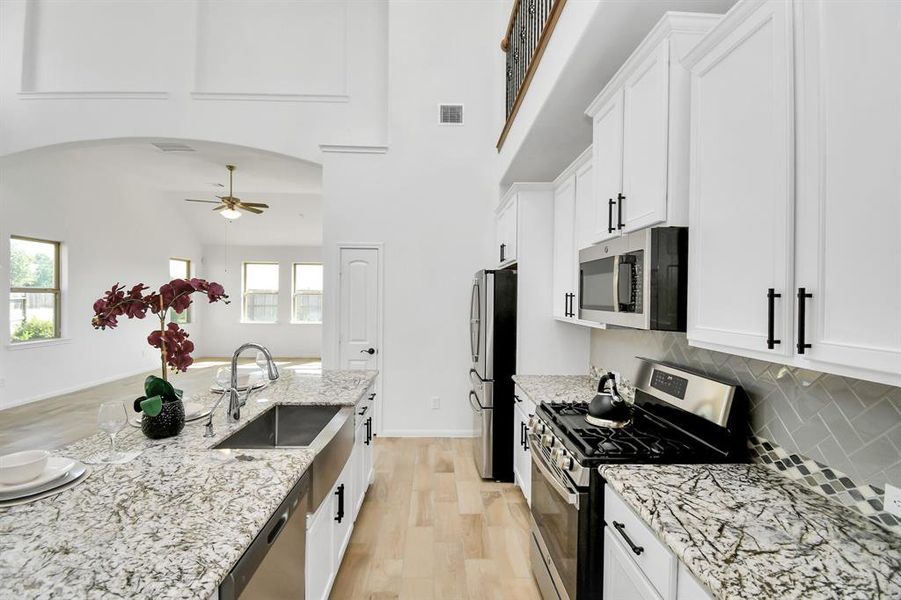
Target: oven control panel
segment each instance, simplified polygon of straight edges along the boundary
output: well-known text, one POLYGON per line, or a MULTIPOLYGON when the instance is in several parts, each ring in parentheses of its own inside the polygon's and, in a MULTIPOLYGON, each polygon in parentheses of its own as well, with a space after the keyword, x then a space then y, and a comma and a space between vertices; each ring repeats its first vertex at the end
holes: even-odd
POLYGON ((687 379, 656 369, 652 372, 650 386, 665 393, 684 401, 688 383, 687 379))

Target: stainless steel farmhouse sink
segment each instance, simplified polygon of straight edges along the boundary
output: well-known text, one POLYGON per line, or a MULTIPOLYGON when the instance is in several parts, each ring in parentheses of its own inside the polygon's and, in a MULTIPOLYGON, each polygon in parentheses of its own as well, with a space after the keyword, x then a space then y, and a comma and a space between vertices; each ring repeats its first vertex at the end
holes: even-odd
POLYGON ((339 406, 287 405, 276 405, 266 411, 242 428, 213 447, 215 449, 255 449, 305 447, 310 446, 341 409, 339 406))

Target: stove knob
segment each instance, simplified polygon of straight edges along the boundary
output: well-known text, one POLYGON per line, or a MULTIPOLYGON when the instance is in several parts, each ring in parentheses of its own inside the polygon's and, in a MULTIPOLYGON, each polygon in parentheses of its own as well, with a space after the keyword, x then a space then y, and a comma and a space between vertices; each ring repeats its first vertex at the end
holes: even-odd
POLYGON ((552 435, 548 434, 544 434, 541 438, 541 444, 546 448, 552 448, 556 441, 552 435))
POLYGON ((530 426, 529 429, 534 431, 538 434, 540 435, 546 432, 547 428, 544 423, 539 422, 533 426, 530 426))
POLYGON ((539 426, 543 427, 540 420, 537 416, 534 416, 529 419, 528 424, 528 428, 531 430, 536 430, 542 433, 543 429, 539 429, 539 426))
POLYGON ((573 457, 569 456, 567 452, 563 451, 558 456, 556 462, 557 465, 560 469, 568 471, 572 469, 574 465, 573 457))

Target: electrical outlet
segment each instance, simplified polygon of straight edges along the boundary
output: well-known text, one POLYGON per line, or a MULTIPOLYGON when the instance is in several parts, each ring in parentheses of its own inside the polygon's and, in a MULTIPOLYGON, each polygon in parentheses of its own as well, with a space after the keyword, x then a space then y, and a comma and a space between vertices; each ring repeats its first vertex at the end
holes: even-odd
POLYGON ((433 410, 437 410, 440 409, 440 398, 436 396, 431 398, 432 408, 433 410))
POLYGON ((886 484, 885 488, 884 505, 884 509, 888 512, 896 516, 901 517, 901 489, 890 484, 886 484))

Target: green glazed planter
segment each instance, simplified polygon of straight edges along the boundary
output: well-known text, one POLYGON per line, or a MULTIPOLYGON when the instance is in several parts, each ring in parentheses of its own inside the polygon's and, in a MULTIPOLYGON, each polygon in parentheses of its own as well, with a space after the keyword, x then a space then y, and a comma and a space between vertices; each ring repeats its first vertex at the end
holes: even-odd
POLYGON ((176 436, 182 431, 185 425, 185 414, 183 402, 179 399, 178 400, 166 401, 162 402, 162 408, 159 414, 153 417, 143 414, 141 421, 141 429, 145 436, 151 439, 161 439, 176 436))

